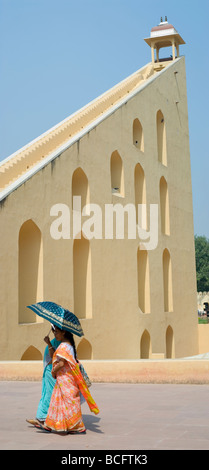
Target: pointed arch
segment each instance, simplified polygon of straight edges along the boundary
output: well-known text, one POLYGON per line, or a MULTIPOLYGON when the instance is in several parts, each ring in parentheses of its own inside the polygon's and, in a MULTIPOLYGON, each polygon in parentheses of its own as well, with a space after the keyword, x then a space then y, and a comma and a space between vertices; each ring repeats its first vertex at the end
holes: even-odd
POLYGON ((168 188, 167 183, 163 175, 160 180, 160 201, 161 221, 161 229, 162 233, 166 235, 170 235, 170 225, 169 206, 169 201, 168 188))
POLYGON ((138 305, 142 312, 145 313, 150 313, 150 286, 149 265, 149 261, 148 254, 147 250, 138 249, 137 252, 137 263, 138 285, 138 305))
POLYGON ((167 327, 166 334, 166 358, 175 358, 175 348, 174 339, 173 330, 171 326, 170 325, 167 327))
POLYGON ((112 153, 111 158, 110 164, 111 174, 111 183, 112 193, 121 194, 119 195, 124 196, 124 174, 122 158, 121 157, 117 150, 112 153))
POLYGON ((140 358, 143 359, 147 359, 151 358, 152 353, 151 340, 149 332, 145 329, 141 337, 140 346, 140 358))
POLYGON ((85 206, 90 203, 90 191, 89 186, 88 179, 85 173, 80 166, 74 172, 72 178, 72 204, 73 202, 73 197, 76 196, 80 196, 81 198, 81 212, 85 206))
POLYGON ((166 248, 163 252, 163 278, 164 298, 164 311, 167 312, 172 312, 173 310, 173 299, 172 278, 172 270, 170 253, 169 252, 166 248))
POLYGON ((143 129, 141 123, 137 117, 133 122, 133 143, 137 149, 138 149, 143 152, 144 152, 144 136, 143 129))
POLYGON ((92 318, 92 294, 91 271, 91 253, 90 242, 85 238, 81 234, 81 238, 74 240, 73 249, 73 277, 74 299, 74 313, 80 318, 92 318))
POLYGON ((157 141, 158 155, 158 159, 163 165, 167 166, 167 156, 166 137, 166 132, 165 121, 164 116, 161 110, 158 110, 156 117, 157 133, 157 141))
POLYGON ((92 359, 92 347, 89 341, 84 338, 82 338, 77 348, 77 352, 78 358, 82 360, 83 359, 92 359))
POLYGON ((32 345, 26 349, 21 358, 22 361, 27 360, 42 360, 42 355, 40 351, 32 345))
POLYGON ((147 217, 146 208, 144 205, 145 211, 146 212, 143 212, 139 213, 139 208, 138 206, 143 204, 146 205, 146 183, 144 171, 142 167, 139 163, 135 166, 134 177, 135 196, 136 216, 136 223, 140 225, 143 229, 147 230, 147 217))
POLYGON ((19 323, 30 323, 43 321, 42 319, 26 307, 32 303, 35 303, 43 299, 43 249, 41 232, 36 224, 30 219, 23 223, 19 231, 18 250, 19 255, 18 258, 18 283, 19 323))

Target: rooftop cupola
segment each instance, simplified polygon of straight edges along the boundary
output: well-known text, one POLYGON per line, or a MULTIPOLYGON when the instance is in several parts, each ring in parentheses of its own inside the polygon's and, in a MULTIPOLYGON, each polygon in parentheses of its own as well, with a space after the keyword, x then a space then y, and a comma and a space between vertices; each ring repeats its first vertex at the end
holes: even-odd
POLYGON ((161 16, 161 21, 158 26, 152 28, 151 30, 150 37, 144 39, 147 44, 151 47, 152 61, 156 69, 160 69, 164 67, 163 62, 170 60, 175 60, 179 55, 179 44, 185 44, 185 42, 179 34, 172 24, 168 24, 167 17, 165 17, 165 22, 161 16), (162 48, 168 47, 172 45, 172 55, 163 59, 159 59, 159 50, 162 48), (155 58, 155 54, 154 50, 156 50, 156 60, 155 58))

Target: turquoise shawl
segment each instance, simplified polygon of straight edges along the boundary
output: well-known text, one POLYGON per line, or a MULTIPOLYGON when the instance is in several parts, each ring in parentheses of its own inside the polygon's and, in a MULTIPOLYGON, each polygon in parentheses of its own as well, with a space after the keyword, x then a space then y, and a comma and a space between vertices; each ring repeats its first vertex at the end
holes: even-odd
MULTIPOLYGON (((45 349, 43 362, 44 368, 42 380, 42 393, 40 401, 38 407, 36 415, 36 418, 42 421, 44 421, 47 415, 52 393, 56 382, 56 379, 53 378, 51 373, 52 369, 52 364, 50 361, 52 360, 49 354, 48 344, 45 349)), ((60 343, 59 341, 58 341, 54 338, 51 342, 53 348, 56 350, 60 343)))

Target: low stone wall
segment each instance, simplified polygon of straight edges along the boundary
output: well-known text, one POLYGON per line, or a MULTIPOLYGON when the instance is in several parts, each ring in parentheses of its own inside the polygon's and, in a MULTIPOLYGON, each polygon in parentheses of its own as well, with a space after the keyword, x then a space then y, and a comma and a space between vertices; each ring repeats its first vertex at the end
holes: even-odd
POLYGON ((201 354, 209 352, 209 323, 207 324, 199 324, 198 327, 199 347, 199 354, 201 354))
MULTIPOLYGON (((82 361, 83 364, 93 383, 98 382, 137 383, 190 383, 198 384, 209 383, 209 359, 173 359, 165 360, 113 360, 102 360, 82 361)), ((0 380, 15 380, 38 381, 42 379, 43 365, 42 361, 2 361, 0 364, 0 380)))

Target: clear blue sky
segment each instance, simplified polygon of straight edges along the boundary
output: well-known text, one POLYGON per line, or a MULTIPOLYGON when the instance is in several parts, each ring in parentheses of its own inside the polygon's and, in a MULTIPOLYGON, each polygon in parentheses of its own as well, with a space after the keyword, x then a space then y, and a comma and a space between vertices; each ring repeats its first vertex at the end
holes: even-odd
POLYGON ((180 47, 180 53, 186 56, 187 85, 193 194, 194 220, 194 230, 196 234, 209 237, 209 212, 208 208, 209 188, 209 152, 208 148, 209 120, 209 87, 208 83, 209 69, 208 38, 209 0, 201 0, 194 2, 187 0, 142 0, 0 0, 0 160, 14 152, 126 77, 140 68, 151 60, 150 49, 142 39, 149 36, 151 28, 160 22, 160 16, 166 16, 186 41, 186 45, 180 47))

